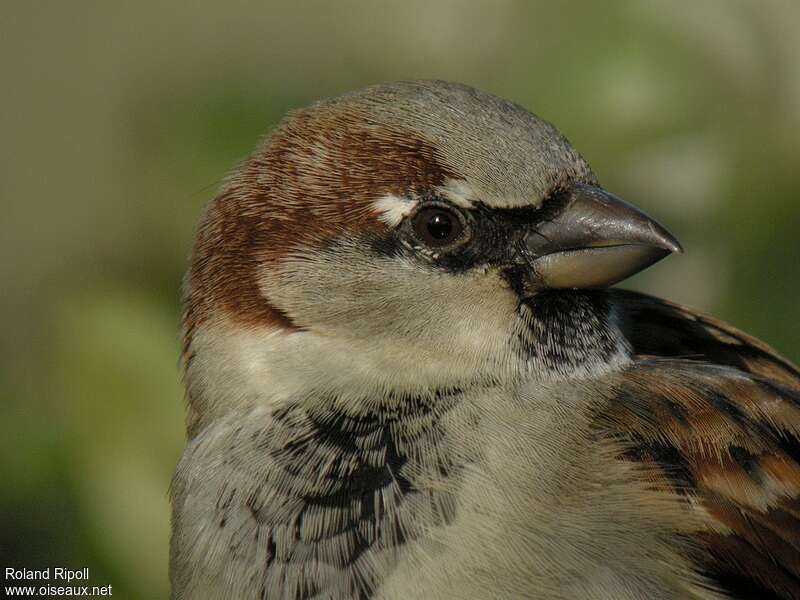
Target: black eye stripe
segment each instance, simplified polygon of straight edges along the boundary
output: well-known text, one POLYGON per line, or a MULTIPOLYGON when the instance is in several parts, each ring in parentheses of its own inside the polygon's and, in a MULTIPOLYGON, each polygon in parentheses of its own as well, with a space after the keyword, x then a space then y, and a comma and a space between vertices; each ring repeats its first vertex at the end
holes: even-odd
POLYGON ((443 271, 459 273, 475 268, 496 267, 506 269, 519 263, 516 248, 523 235, 560 210, 563 204, 563 194, 555 193, 547 201, 546 206, 494 207, 475 200, 469 209, 463 209, 435 195, 423 196, 411 214, 406 217, 400 226, 387 232, 385 236, 371 241, 372 250, 384 256, 412 256, 428 265, 434 265, 443 271))

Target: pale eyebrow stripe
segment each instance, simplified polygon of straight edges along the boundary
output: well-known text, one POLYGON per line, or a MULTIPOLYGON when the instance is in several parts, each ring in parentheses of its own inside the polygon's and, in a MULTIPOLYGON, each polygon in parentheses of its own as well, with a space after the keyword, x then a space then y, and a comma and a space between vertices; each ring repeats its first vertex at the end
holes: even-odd
POLYGON ((455 205, 465 209, 473 209, 479 204, 496 209, 508 209, 532 207, 541 208, 544 199, 511 197, 500 197, 492 196, 475 189, 463 180, 449 179, 444 184, 436 189, 443 197, 455 205))
POLYGON ((389 226, 394 227, 400 224, 405 217, 412 212, 418 203, 418 201, 402 197, 399 197, 392 194, 386 194, 372 203, 372 206, 379 214, 378 218, 389 226))
POLYGON ((470 186, 461 180, 450 179, 443 185, 438 188, 439 193, 445 198, 457 206, 467 209, 473 208, 474 204, 470 198, 474 194, 470 186))

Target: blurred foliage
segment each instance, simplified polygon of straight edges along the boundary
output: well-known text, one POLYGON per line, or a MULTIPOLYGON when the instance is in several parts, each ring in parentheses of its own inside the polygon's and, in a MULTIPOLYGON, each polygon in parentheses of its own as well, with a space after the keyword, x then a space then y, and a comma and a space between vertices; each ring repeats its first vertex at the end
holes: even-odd
POLYGON ((704 308, 765 339, 792 359, 800 359, 797 184, 800 179, 800 40, 792 28, 800 19, 800 7, 792 2, 698 1, 536 2, 530 1, 198 3, 190 8, 179 3, 9 2, 3 8, 0 63, 6 88, 0 113, 0 190, 5 214, 0 239, 0 267, 3 276, 0 390, 0 453, 4 486, 0 499, 0 564, 32 568, 61 565, 90 568, 93 585, 113 584, 116 598, 167 597, 168 479, 183 445, 183 405, 177 364, 180 281, 200 211, 224 176, 290 108, 377 81, 422 77, 460 80, 518 102, 557 124, 592 164, 607 188, 648 209, 678 235, 688 249, 627 284, 704 308))

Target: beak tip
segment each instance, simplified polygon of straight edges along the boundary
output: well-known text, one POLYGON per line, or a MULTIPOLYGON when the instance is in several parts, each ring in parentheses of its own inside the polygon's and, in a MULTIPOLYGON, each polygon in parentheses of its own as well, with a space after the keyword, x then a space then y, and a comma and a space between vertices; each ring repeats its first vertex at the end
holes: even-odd
POLYGON ((682 245, 674 236, 668 234, 662 237, 662 247, 670 253, 673 254, 684 254, 684 249, 682 245))
POLYGON ((684 249, 682 245, 673 234, 660 224, 642 215, 648 227, 643 230, 646 231, 643 237, 648 242, 654 246, 663 249, 669 254, 684 254, 684 249))

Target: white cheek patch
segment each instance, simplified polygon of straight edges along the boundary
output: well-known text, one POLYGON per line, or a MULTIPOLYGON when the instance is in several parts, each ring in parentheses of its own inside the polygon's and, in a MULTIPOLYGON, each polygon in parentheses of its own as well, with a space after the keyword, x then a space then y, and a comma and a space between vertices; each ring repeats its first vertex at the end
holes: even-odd
POLYGON ((392 227, 399 225, 406 216, 411 213, 419 201, 400 197, 390 194, 388 194, 373 202, 372 206, 379 215, 378 219, 392 227))

